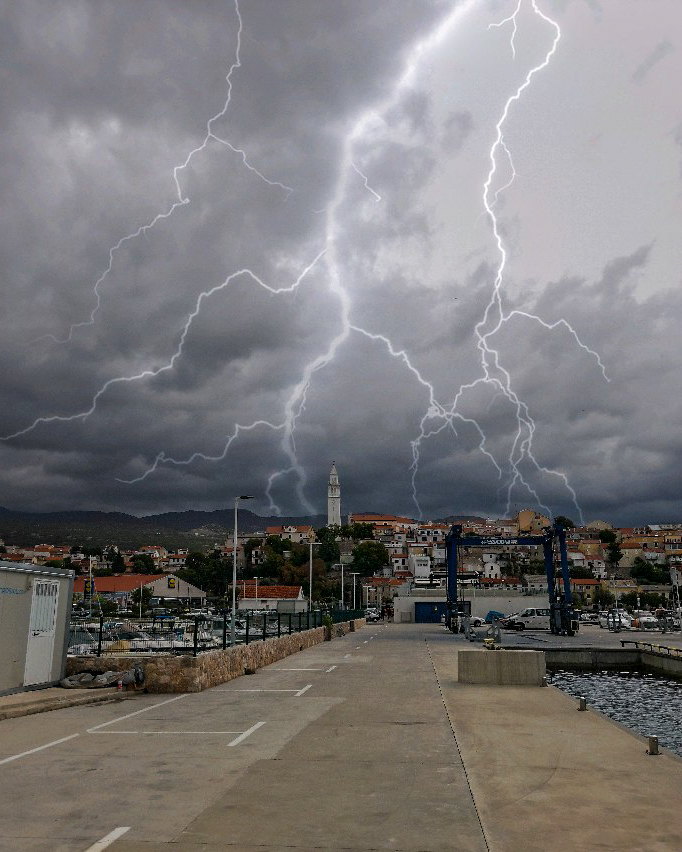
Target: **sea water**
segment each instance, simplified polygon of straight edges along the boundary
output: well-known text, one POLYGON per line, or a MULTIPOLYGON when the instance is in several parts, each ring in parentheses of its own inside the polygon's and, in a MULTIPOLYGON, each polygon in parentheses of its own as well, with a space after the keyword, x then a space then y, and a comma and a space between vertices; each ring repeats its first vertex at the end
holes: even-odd
POLYGON ((615 671, 581 672, 558 670, 548 674, 548 682, 574 697, 585 696, 588 705, 644 736, 657 735, 661 746, 682 755, 682 682, 641 671, 615 671))

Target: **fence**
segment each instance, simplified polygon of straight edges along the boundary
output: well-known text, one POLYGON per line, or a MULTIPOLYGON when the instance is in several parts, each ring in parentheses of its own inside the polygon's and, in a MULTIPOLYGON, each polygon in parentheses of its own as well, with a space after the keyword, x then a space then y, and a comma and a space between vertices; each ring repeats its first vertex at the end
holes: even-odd
MULTIPOLYGON (((214 616, 160 616, 150 619, 134 619, 116 620, 102 616, 97 619, 84 619, 71 622, 68 651, 69 655, 90 655, 158 653, 189 654, 195 656, 200 652, 216 649, 224 649, 232 645, 232 620, 229 612, 214 616)), ((364 610, 315 610, 299 613, 259 612, 249 611, 236 615, 234 644, 242 644, 295 633, 323 626, 327 617, 334 623, 364 617, 364 610)))

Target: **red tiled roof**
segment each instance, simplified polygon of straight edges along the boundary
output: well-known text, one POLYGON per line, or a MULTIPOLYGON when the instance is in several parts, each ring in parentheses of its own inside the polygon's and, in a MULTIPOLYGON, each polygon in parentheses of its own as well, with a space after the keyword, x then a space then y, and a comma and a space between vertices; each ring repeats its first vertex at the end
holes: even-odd
MULTIPOLYGON (((94 577, 96 592, 127 592, 152 583, 169 575, 161 574, 150 575, 136 574, 123 574, 105 577, 94 577)), ((84 593, 84 587, 87 576, 81 576, 74 579, 74 593, 84 593)))
POLYGON ((285 525, 281 526, 270 526, 266 528, 266 535, 273 535, 287 531, 305 532, 309 533, 314 529, 311 525, 285 525))
POLYGON ((265 599, 299 598, 301 586, 266 585, 262 584, 258 584, 258 593, 256 594, 256 583, 237 584, 237 588, 240 597, 250 598, 265 599))

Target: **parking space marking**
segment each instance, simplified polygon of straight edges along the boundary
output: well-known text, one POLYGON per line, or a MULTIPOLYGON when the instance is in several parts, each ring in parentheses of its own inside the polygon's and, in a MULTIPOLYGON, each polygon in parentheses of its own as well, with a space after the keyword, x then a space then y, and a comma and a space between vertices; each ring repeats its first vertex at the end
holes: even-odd
POLYGON ((312 684, 308 684, 297 692, 295 693, 295 697, 300 697, 312 687, 312 684))
POLYGON ((132 730, 126 730, 124 731, 96 731, 91 733, 102 735, 116 735, 120 734, 129 735, 135 735, 139 734, 148 735, 204 735, 230 735, 244 733, 240 731, 188 731, 184 730, 178 731, 174 730, 170 731, 165 731, 143 730, 138 731, 132 730))
POLYGON ((43 750, 57 745, 79 736, 79 734, 77 733, 59 739, 26 751, 0 760, 0 765, 8 763, 43 750))
POLYGON ((297 671, 295 672, 302 671, 329 671, 328 669, 326 670, 319 668, 279 668, 272 670, 281 671, 297 671))
POLYGON ((233 747, 238 745, 242 742, 253 733, 265 724, 265 721, 259 721, 246 731, 242 733, 227 745, 230 747, 233 747))
POLYGON ((352 656, 351 653, 348 653, 344 655, 344 659, 345 657, 346 659, 351 657, 352 656))
POLYGON ((331 665, 327 670, 326 668, 325 673, 329 673, 334 670, 337 666, 335 665, 331 665))
POLYGON ((130 718, 157 708, 172 702, 188 697, 187 693, 157 703, 137 711, 132 712, 116 718, 107 722, 102 723, 91 728, 87 729, 87 733, 92 733, 97 731, 100 729, 124 720, 130 718))
POLYGON ((131 827, 120 827, 115 829, 98 841, 90 846, 85 852, 101 852, 109 846, 116 840, 124 834, 129 831, 131 827))
POLYGON ((286 689, 255 688, 251 689, 232 689, 214 690, 218 692, 225 692, 234 693, 238 692, 243 693, 298 693, 299 690, 295 689, 286 689))

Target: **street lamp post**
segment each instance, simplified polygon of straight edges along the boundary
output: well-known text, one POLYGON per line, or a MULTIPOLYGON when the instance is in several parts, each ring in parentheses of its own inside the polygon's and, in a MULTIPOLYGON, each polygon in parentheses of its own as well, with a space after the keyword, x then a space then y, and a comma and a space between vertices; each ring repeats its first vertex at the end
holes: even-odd
POLYGON ((341 566, 341 609, 344 610, 345 608, 344 583, 344 565, 342 561, 341 566))
POLYGON ((231 616, 231 645, 234 646, 236 641, 236 592, 237 570, 237 553, 238 531, 238 504, 240 500, 254 499, 252 495, 242 495, 235 498, 234 505, 234 520, 233 565, 232 597, 231 616))
POLYGON ((359 577, 360 572, 351 572, 351 573, 353 577, 353 610, 357 609, 356 608, 356 579, 358 575, 359 577))
POLYGON ((312 611, 313 602, 312 601, 312 590, 313 568, 313 546, 319 544, 319 542, 314 542, 311 540, 309 540, 309 611, 312 611))

